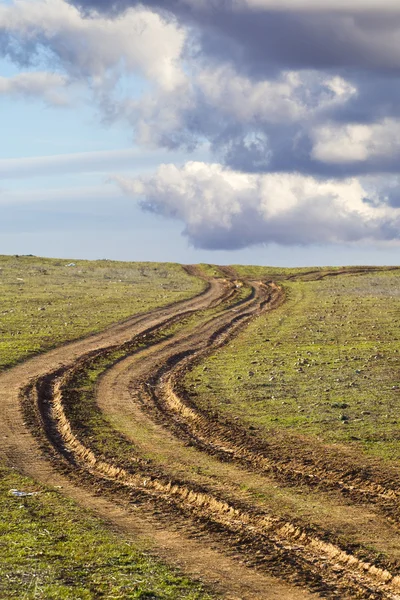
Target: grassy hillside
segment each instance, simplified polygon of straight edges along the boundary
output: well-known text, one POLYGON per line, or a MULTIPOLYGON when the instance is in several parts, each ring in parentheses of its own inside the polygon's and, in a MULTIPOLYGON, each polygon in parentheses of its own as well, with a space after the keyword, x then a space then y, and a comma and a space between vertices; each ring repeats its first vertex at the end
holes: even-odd
MULTIPOLYGON (((399 428, 400 388, 400 271, 381 271, 367 274, 348 274, 337 277, 327 277, 319 281, 301 280, 283 281, 287 300, 281 308, 255 320, 230 344, 210 357, 189 374, 187 383, 198 404, 214 407, 231 417, 237 417, 265 432, 278 428, 289 428, 308 435, 319 436, 328 441, 350 443, 382 457, 400 459, 399 428)), ((272 270, 250 268, 251 276, 261 277, 272 270)), ((236 268, 240 274, 248 274, 249 268, 236 268)))
POLYGON ((129 263, 110 261, 74 261, 23 256, 18 257, 0 256, 0 370, 13 365, 31 355, 103 329, 110 324, 141 312, 147 311, 159 306, 187 298, 200 292, 203 284, 200 280, 189 276, 180 265, 163 263, 129 263))

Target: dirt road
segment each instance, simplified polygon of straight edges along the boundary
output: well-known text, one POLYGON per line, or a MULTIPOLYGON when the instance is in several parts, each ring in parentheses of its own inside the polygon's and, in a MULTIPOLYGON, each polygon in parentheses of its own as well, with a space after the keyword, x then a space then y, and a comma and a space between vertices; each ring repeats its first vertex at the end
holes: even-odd
POLYGON ((66 494, 95 511, 125 533, 141 539, 165 559, 202 578, 227 599, 312 598, 400 598, 396 561, 377 559, 355 544, 347 544, 329 531, 271 511, 270 506, 243 492, 250 478, 265 488, 290 485, 316 487, 324 494, 344 494, 361 520, 369 520, 371 505, 376 512, 377 528, 383 539, 400 540, 397 528, 398 472, 382 471, 341 449, 323 447, 298 438, 277 438, 268 443, 233 422, 227 423, 217 414, 200 411, 190 400, 182 384, 183 374, 209 353, 226 343, 255 316, 278 307, 284 300, 284 291, 272 281, 246 281, 252 292, 246 297, 240 296, 240 286, 232 269, 225 269, 225 278, 211 279, 205 292, 196 298, 134 318, 87 339, 72 343, 22 364, 0 376, 0 455, 9 465, 42 482, 61 486, 66 494), (97 385, 95 410, 103 415, 110 446, 101 449, 96 438, 98 432, 79 422, 72 408, 80 378, 99 360, 111 361, 97 385), (204 465, 205 473, 199 473, 199 465, 204 465), (120 448, 114 455, 110 448, 120 448), (168 337, 159 335, 168 330, 168 337))

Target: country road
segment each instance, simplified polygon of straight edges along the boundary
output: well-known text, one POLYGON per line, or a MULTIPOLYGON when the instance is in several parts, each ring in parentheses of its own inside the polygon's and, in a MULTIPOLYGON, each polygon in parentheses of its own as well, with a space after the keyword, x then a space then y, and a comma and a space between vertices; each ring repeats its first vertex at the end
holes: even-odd
MULTIPOLYGON (((337 520, 348 527, 369 522, 384 547, 386 540, 400 548, 398 500, 400 495, 399 471, 393 467, 382 471, 375 464, 344 449, 281 434, 270 440, 259 439, 256 433, 211 411, 199 410, 185 389, 183 375, 202 359, 233 340, 236 334, 258 315, 276 309, 286 300, 283 287, 273 281, 239 280, 232 269, 226 268, 218 278, 207 278, 207 289, 195 298, 134 317, 86 339, 74 342, 32 359, 0 375, 0 458, 22 473, 46 484, 60 486, 65 494, 97 513, 125 535, 136 537, 164 559, 201 578, 225 598, 235 600, 330 598, 400 599, 400 579, 395 558, 376 560, 356 544, 348 544, 323 526, 301 522, 296 516, 277 514, 269 504, 245 492, 253 486, 268 494, 268 489, 317 490, 322 502, 337 507, 337 520), (89 403, 83 412, 79 388, 89 372, 97 373, 89 403), (342 515, 343 502, 349 511, 342 515)), ((339 271, 309 272, 306 277, 341 276, 339 271)), ((206 277, 191 265, 190 274, 206 277)))

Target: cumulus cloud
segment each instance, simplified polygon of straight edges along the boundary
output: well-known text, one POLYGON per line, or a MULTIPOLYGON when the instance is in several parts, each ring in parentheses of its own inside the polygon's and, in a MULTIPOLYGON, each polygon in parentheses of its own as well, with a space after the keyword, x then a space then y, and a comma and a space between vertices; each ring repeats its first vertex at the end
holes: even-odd
POLYGON ((236 122, 245 123, 257 122, 266 123, 279 123, 296 122, 332 108, 347 101, 356 93, 356 89, 342 77, 326 77, 313 73, 283 72, 278 79, 253 81, 246 77, 239 75, 230 67, 225 66, 214 69, 204 69, 198 74, 197 85, 205 101, 214 109, 222 109, 225 114, 234 118, 236 122))
POLYGON ((153 176, 130 179, 115 177, 115 181, 126 193, 139 198, 144 209, 182 221, 185 226, 184 233, 195 247, 207 249, 235 249, 253 245, 270 243, 287 244, 334 243, 367 240, 400 240, 400 210, 387 204, 371 186, 368 192, 357 179, 319 181, 311 177, 288 173, 252 174, 237 173, 218 164, 190 162, 179 168, 170 164, 162 165, 153 176))
POLYGON ((140 98, 126 99, 120 102, 113 100, 113 107, 106 112, 114 119, 126 118, 132 125, 140 142, 175 148, 180 145, 192 149, 206 138, 228 163, 232 159, 231 166, 246 169, 251 156, 256 152, 261 154, 249 168, 255 170, 262 165, 267 169, 276 147, 275 137, 278 131, 281 139, 285 130, 293 145, 292 154, 296 143, 296 134, 304 129, 305 124, 317 122, 348 102, 358 91, 342 77, 308 72, 283 72, 278 77, 255 82, 244 76, 238 74, 228 65, 217 67, 194 68, 184 83, 167 93, 160 89, 147 94, 140 98), (247 162, 244 156, 243 147, 247 153, 247 162), (242 156, 238 157, 238 147, 242 156), (238 164, 243 161, 242 167, 238 164))
MULTIPOLYGON (((0 41, 6 53, 21 64, 34 60, 56 63, 71 81, 84 81, 94 93, 104 119, 111 123, 118 120, 129 122, 137 143, 158 147, 194 149, 207 139, 218 160, 235 169, 246 171, 299 171, 315 175, 345 176, 366 172, 371 162, 370 152, 364 152, 365 159, 333 161, 334 148, 356 139, 376 118, 376 114, 387 111, 386 118, 400 117, 398 102, 389 102, 380 85, 373 85, 370 76, 362 78, 361 72, 349 69, 358 55, 363 60, 371 53, 368 69, 375 69, 375 61, 386 51, 395 62, 397 49, 400 63, 400 14, 389 19, 381 14, 371 16, 358 10, 351 15, 325 7, 323 11, 311 10, 312 3, 289 2, 278 12, 274 2, 231 1, 174 2, 119 5, 128 9, 111 17, 107 11, 118 5, 95 3, 81 5, 106 11, 87 14, 62 0, 16 0, 0 9, 0 41), (120 78, 130 74, 143 76, 143 82, 124 95, 117 91, 120 78), (334 51, 337 70, 332 69, 333 63, 324 59, 332 36, 338 39, 334 51), (341 143, 330 140, 336 127, 343 131, 341 143), (342 51, 346 44, 359 39, 358 50, 342 51), (383 49, 374 48, 374 36, 383 49), (354 28, 364 31, 356 35, 354 28)), ((381 151, 374 166, 393 172, 397 167, 391 158, 391 145, 388 139, 387 151, 381 151)), ((353 155, 363 156, 360 144, 355 142, 353 155)), ((386 88, 391 87, 394 99, 393 77, 387 77, 386 88)))

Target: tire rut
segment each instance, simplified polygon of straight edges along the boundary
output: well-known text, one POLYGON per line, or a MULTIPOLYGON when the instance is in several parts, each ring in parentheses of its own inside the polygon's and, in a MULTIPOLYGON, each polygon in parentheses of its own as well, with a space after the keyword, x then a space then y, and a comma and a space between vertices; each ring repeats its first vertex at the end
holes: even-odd
POLYGON ((284 576, 299 584, 304 585, 326 597, 337 598, 339 593, 341 598, 400 598, 400 577, 393 576, 389 571, 357 558, 336 545, 315 536, 288 521, 235 506, 202 490, 197 490, 177 482, 154 476, 145 469, 139 456, 133 462, 136 468, 135 472, 131 472, 98 456, 80 441, 74 433, 63 407, 63 392, 68 391, 68 379, 71 375, 68 369, 45 377, 29 388, 30 399, 38 408, 47 437, 56 449, 68 462, 97 479, 108 481, 165 502, 165 510, 173 504, 175 508, 214 528, 218 527, 241 547, 242 552, 258 555, 259 564, 267 563, 284 576))
MULTIPOLYGON (((398 503, 400 496, 400 480, 398 472, 388 468, 382 473, 381 465, 376 466, 372 461, 365 460, 363 464, 359 456, 352 458, 348 453, 341 452, 333 446, 311 446, 308 440, 293 436, 288 440, 282 435, 277 443, 267 443, 263 440, 256 440, 256 435, 248 436, 246 432, 234 422, 224 419, 219 415, 200 410, 191 400, 183 384, 185 374, 215 350, 227 344, 233 333, 232 328, 230 334, 224 336, 222 330, 215 333, 209 347, 197 349, 188 356, 178 353, 169 357, 167 364, 163 365, 147 382, 152 390, 151 400, 162 415, 164 424, 171 420, 174 427, 178 427, 193 443, 212 454, 217 454, 226 461, 234 461, 262 472, 271 473, 283 482, 295 484, 304 483, 312 487, 339 491, 347 497, 358 502, 371 502, 379 507, 391 522, 400 523, 400 515, 398 503)), ((277 307, 283 301, 282 296, 276 294, 271 300, 269 308, 277 307)), ((354 269, 350 272, 364 273, 372 270, 354 269)), ((325 277, 338 274, 333 272, 324 274, 325 277)), ((235 277, 233 270, 229 268, 230 276, 235 277)), ((310 270, 307 275, 316 273, 310 270)))
MULTIPOLYGON (((45 376, 29 387, 26 392, 32 404, 38 407, 43 428, 47 437, 68 462, 100 480, 110 481, 163 501, 167 505, 172 502, 180 510, 220 528, 229 534, 247 540, 242 546, 242 551, 253 553, 256 548, 260 565, 270 556, 282 575, 287 574, 296 582, 331 598, 400 598, 400 579, 383 569, 362 560, 334 544, 323 540, 292 523, 269 515, 259 514, 255 511, 233 505, 202 490, 195 490, 184 484, 153 476, 147 472, 139 456, 134 462, 138 471, 133 473, 96 455, 91 449, 80 442, 73 430, 64 410, 63 398, 68 391, 68 380, 75 367, 69 367, 45 376)), ((226 447, 230 437, 216 438, 214 424, 207 423, 205 417, 183 402, 174 390, 173 381, 182 376, 182 369, 228 341, 249 320, 267 308, 273 308, 283 301, 283 291, 273 283, 268 286, 255 282, 253 296, 240 303, 240 307, 227 309, 226 314, 211 319, 201 330, 206 345, 200 351, 189 347, 170 357, 160 381, 164 396, 163 400, 171 414, 178 414, 188 431, 197 427, 203 438, 202 443, 207 445, 211 438, 218 451, 240 460, 252 461, 252 454, 246 446, 237 448, 226 447), (210 427, 214 427, 214 435, 210 434, 210 427), (239 313, 232 316, 232 309, 239 313)), ((155 390, 153 399, 158 397, 155 390)))

